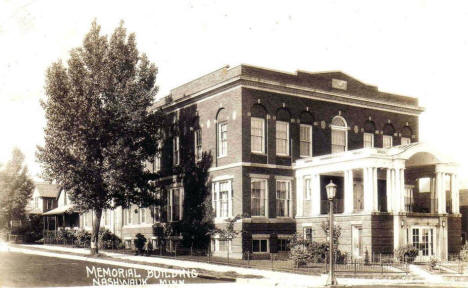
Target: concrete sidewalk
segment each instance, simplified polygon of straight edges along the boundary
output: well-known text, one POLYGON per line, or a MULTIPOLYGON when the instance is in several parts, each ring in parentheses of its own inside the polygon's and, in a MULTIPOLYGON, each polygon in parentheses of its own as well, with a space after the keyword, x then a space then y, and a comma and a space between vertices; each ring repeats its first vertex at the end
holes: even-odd
MULTIPOLYGON (((225 274, 226 275, 239 275, 236 280, 237 283, 252 286, 272 287, 272 286, 293 288, 294 287, 321 287, 326 283, 327 275, 317 276, 274 271, 250 268, 237 267, 192 261, 155 257, 136 256, 104 251, 101 250, 100 253, 111 258, 117 262, 129 267, 148 269, 142 267, 149 267, 152 269, 159 265, 164 267, 172 267, 168 270, 187 269, 194 269, 225 274), (252 280, 251 276, 257 276, 258 278, 252 280)), ((337 278, 339 285, 366 285, 370 286, 401 285, 409 286, 412 284, 426 285, 431 286, 435 285, 443 287, 468 287, 468 283, 464 282, 444 282, 443 279, 434 277, 426 277, 422 280, 392 279, 373 279, 351 278, 337 278)), ((79 255, 89 255, 89 249, 81 248, 73 248, 50 245, 17 245, 8 247, 12 251, 35 254, 38 253, 47 253, 54 257, 63 257, 71 259, 78 257, 86 258, 86 261, 112 261, 92 257, 76 256, 79 255)), ((416 274, 418 269, 412 269, 416 274)))

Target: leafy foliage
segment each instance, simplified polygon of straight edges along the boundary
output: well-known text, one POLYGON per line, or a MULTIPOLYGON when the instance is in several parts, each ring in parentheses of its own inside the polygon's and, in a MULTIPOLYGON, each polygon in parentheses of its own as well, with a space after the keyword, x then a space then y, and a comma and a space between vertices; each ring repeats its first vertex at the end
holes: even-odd
POLYGON ((468 262, 468 243, 467 243, 463 245, 460 251, 460 257, 462 261, 468 262))
POLYGON ((395 255, 399 261, 403 262, 404 261, 413 262, 415 258, 418 254, 419 253, 419 249, 411 245, 405 245, 407 246, 403 246, 395 250, 395 255))
POLYGON ((153 204, 155 187, 152 181, 157 177, 145 168, 145 161, 149 161, 157 151, 157 144, 164 118, 161 112, 155 112, 150 109, 158 89, 155 84, 157 69, 144 54, 140 55, 136 47, 135 34, 128 35, 122 23, 115 30, 109 39, 100 33, 100 27, 93 21, 91 29, 84 39, 82 46, 71 51, 67 66, 60 61, 52 64, 47 71, 45 89, 47 97, 42 103, 46 115, 47 123, 45 130, 45 145, 38 148, 37 157, 42 165, 44 178, 56 180, 69 194, 72 202, 82 211, 94 210, 93 242, 97 242, 102 210, 114 208, 118 206, 128 207, 131 202, 145 207, 153 204))
POLYGON ((10 220, 18 220, 25 221, 25 208, 32 195, 34 188, 34 184, 28 173, 27 167, 24 163, 25 156, 18 148, 14 148, 12 152, 12 156, 11 160, 7 162, 4 169, 0 173, 0 211, 2 211, 1 215, 5 218, 2 223, 10 228, 10 220))
POLYGON ((143 249, 147 240, 145 236, 140 233, 137 233, 134 240, 134 245, 137 250, 137 254, 143 255, 143 249))
MULTIPOLYGON (((337 225, 334 225, 333 236, 334 242, 335 247, 337 247, 339 243, 339 239, 341 235, 341 226, 337 225)), ((329 221, 324 221, 321 223, 321 227, 324 233, 328 236, 329 234, 329 228, 330 226, 329 221)))
MULTIPOLYGON (((202 158, 198 163, 192 159, 184 162, 183 171, 184 178, 183 179, 184 189, 183 218, 177 226, 177 231, 182 234, 183 238, 182 243, 183 247, 192 247, 198 249, 205 249, 209 241, 209 231, 214 227, 212 221, 212 213, 210 191, 208 183, 208 170, 211 166, 212 160, 211 154, 207 153, 203 153, 202 158)), ((193 153, 188 153, 185 155, 193 155, 193 153)))
MULTIPOLYGON (((329 242, 318 242, 302 239, 301 236, 296 234, 291 240, 289 245, 290 245, 289 257, 294 261, 297 266, 302 266, 308 263, 324 263, 328 261, 329 253, 329 242)), ((335 255, 336 263, 344 263, 347 258, 347 254, 342 252, 338 249, 335 249, 335 255)))
POLYGON ((121 242, 121 239, 107 229, 100 229, 99 234, 99 243, 100 248, 108 249, 117 248, 121 242))

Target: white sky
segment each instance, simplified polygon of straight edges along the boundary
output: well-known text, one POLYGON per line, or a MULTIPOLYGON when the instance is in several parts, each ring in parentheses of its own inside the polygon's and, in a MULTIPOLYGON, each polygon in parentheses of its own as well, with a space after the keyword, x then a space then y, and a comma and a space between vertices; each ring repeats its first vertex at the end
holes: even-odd
POLYGON ((292 72, 298 70, 315 71, 340 70, 366 83, 378 86, 383 91, 417 97, 426 110, 420 118, 420 139, 429 142, 446 151, 461 164, 460 177, 466 187, 468 183, 468 156, 466 148, 468 138, 464 128, 467 100, 466 84, 468 61, 468 3, 450 1, 203 1, 37 1, 0 0, 0 162, 4 163, 10 158, 12 148, 16 145, 25 153, 32 175, 36 176, 40 170, 34 155, 36 145, 43 142, 44 115, 38 101, 44 94, 44 77, 47 67, 59 58, 66 59, 71 48, 79 46, 95 17, 105 33, 110 34, 122 18, 129 32, 136 32, 139 51, 146 53, 159 69, 157 81, 160 87, 159 97, 166 95, 170 89, 228 64, 232 66, 244 63, 292 72))

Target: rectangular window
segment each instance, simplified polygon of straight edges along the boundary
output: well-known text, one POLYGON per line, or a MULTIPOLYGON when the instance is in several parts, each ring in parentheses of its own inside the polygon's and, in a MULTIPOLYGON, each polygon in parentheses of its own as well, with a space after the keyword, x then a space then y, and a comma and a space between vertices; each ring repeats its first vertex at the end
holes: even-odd
POLYGON ((194 140, 195 158, 198 162, 199 161, 202 159, 202 136, 201 129, 196 129, 194 135, 194 140))
POLYGON ((419 229, 417 228, 413 228, 412 231, 413 232, 412 235, 412 240, 413 240, 412 242, 413 246, 419 249, 419 229))
POLYGON ((140 223, 146 223, 146 210, 145 208, 141 208, 139 209, 140 223))
POLYGON ((180 164, 180 140, 179 136, 174 136, 173 141, 173 162, 174 166, 176 166, 180 164))
POLYGON ((105 210, 103 211, 104 217, 104 224, 105 226, 109 225, 109 218, 107 212, 109 210, 105 210))
POLYGON ((389 135, 383 135, 383 148, 389 148, 393 146, 393 137, 389 135))
POLYGON ((253 239, 252 242, 252 252, 255 253, 264 253, 268 252, 268 239, 253 239))
POLYGON ((227 154, 227 123, 225 122, 218 124, 218 157, 226 156, 227 154))
POLYGON ((180 189, 174 189, 170 190, 169 208, 168 213, 169 211, 169 221, 179 221, 181 218, 181 207, 180 189))
POLYGON ((153 214, 155 215, 153 215, 155 222, 160 222, 161 220, 161 206, 157 205, 153 207, 153 214))
POLYGON ((251 182, 251 216, 267 216, 266 212, 267 194, 266 187, 266 183, 267 183, 265 179, 252 179, 251 182))
POLYGON ((288 156, 289 154, 289 122, 277 121, 276 124, 276 154, 279 155, 288 156))
POLYGON ((158 141, 157 148, 157 152, 154 158, 154 161, 153 166, 154 172, 159 172, 161 169, 161 156, 162 150, 161 152, 162 146, 162 142, 160 141, 158 141))
POLYGON ((216 241, 218 245, 218 251, 223 252, 224 252, 228 251, 229 247, 229 242, 231 241, 227 240, 224 240, 216 239, 216 241))
POLYGON ((304 229, 304 239, 310 241, 312 241, 312 228, 308 227, 307 227, 305 228, 304 229))
POLYGON ((283 252, 290 251, 289 246, 289 244, 290 240, 288 239, 278 239, 278 250, 279 252, 283 252))
POLYGON ((35 205, 34 203, 35 208, 39 208, 39 203, 38 205, 39 201, 39 197, 35 197, 35 203, 34 201, 35 205))
POLYGON ((307 125, 301 124, 300 127, 300 156, 303 157, 308 157, 312 156, 312 127, 311 125, 307 125))
POLYGON ((126 223, 127 225, 131 225, 132 223, 132 211, 131 207, 130 207, 126 209, 126 223))
POLYGON ((213 183, 213 193, 212 197, 214 213, 215 217, 229 217, 231 213, 232 209, 231 204, 232 206, 232 197, 231 184, 231 180, 224 181, 218 182, 213 183))
POLYGON ((265 151, 264 146, 265 148, 265 135, 264 120, 263 118, 259 118, 251 117, 251 152, 258 153, 264 153, 265 151))
POLYGON ((406 145, 411 143, 411 139, 407 137, 401 137, 401 145, 406 145))
POLYGON ((290 182, 288 181, 276 181, 276 213, 277 217, 290 217, 290 205, 291 201, 290 192, 290 182))
POLYGON ((311 198, 312 189, 311 184, 311 179, 309 178, 305 178, 304 181, 305 198, 305 200, 310 200, 311 198))
POLYGON ((370 148, 374 147, 374 134, 372 133, 364 133, 363 140, 363 147, 366 148, 370 147, 370 148))
POLYGON ((346 132, 348 131, 336 129, 332 129, 332 153, 337 153, 346 151, 346 132))

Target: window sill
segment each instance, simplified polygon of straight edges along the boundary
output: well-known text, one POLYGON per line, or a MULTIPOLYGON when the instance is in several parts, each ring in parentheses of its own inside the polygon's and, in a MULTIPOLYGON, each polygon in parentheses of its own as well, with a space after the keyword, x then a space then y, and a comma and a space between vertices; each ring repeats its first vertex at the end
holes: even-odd
POLYGON ((227 157, 227 153, 226 155, 220 155, 216 157, 219 159, 227 157))
POLYGON ((142 223, 140 224, 127 224, 122 226, 122 228, 139 228, 148 227, 152 227, 153 224, 151 223, 142 223))
POLYGON ((313 157, 313 155, 300 155, 300 158, 308 158, 313 157))
POLYGON ((292 157, 288 154, 276 154, 277 157, 292 157))
POLYGON ((251 154, 265 156, 267 155, 265 152, 251 151, 251 154))

